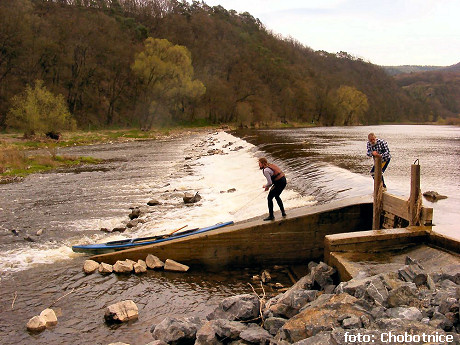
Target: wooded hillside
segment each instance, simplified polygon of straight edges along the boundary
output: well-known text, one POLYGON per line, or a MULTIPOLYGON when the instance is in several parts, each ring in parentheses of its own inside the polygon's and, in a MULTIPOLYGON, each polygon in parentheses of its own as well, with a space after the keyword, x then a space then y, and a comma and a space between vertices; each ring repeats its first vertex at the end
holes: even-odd
POLYGON ((397 84, 381 67, 367 63, 344 52, 336 54, 313 50, 292 39, 284 39, 266 30, 263 24, 248 13, 237 13, 219 6, 210 7, 200 2, 189 3, 163 0, 1 0, 0 5, 0 127, 5 127, 12 99, 38 80, 55 95, 62 94, 72 116, 80 128, 123 126, 139 126, 144 128, 163 123, 203 121, 213 123, 259 124, 276 121, 295 121, 329 125, 375 124, 384 121, 426 121, 431 116, 449 116, 438 105, 428 102, 397 84), (170 51, 165 56, 163 48, 170 51))

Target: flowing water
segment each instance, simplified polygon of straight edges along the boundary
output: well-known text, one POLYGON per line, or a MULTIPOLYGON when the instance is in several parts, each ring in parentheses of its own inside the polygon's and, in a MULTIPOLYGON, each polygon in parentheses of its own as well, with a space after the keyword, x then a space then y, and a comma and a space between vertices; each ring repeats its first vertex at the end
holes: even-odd
MULTIPOLYGON (((258 269, 212 272, 191 271, 186 274, 150 271, 142 276, 93 275, 85 276, 81 269, 86 256, 71 252, 70 245, 169 233, 185 225, 189 228, 200 227, 228 220, 236 221, 267 214, 265 195, 261 188, 265 181, 258 168, 257 157, 265 156, 283 168, 288 178, 288 186, 282 195, 287 211, 291 208, 372 193, 372 178, 367 174, 372 161, 365 156, 367 134, 372 131, 389 143, 392 159, 385 176, 389 193, 408 196, 410 184, 410 165, 419 158, 422 174, 422 191, 434 190, 449 197, 434 204, 424 200, 424 206, 434 207, 434 223, 445 230, 450 235, 460 237, 455 226, 460 220, 457 212, 460 201, 460 184, 458 164, 460 153, 460 131, 458 127, 438 126, 380 126, 374 127, 320 128, 285 130, 240 131, 230 134, 223 132, 188 135, 178 139, 121 143, 61 149, 60 154, 91 156, 104 159, 105 164, 30 176, 20 183, 0 185, 0 330, 0 344, 106 344, 117 341, 135 344, 145 344, 152 340, 149 328, 168 315, 205 315, 224 297, 239 293, 252 293, 249 282, 258 269), (139 320, 116 327, 109 327, 103 322, 104 307, 124 299, 133 299, 139 308, 139 320), (58 325, 39 334, 29 334, 25 327, 28 320, 50 305, 60 312, 58 325), (129 221, 130 207, 145 206, 144 223, 121 234, 106 234, 99 229, 123 226, 129 221), (182 201, 183 192, 198 192, 203 197, 199 203, 187 206, 182 201), (162 204, 148 208, 145 204, 154 197, 162 204), (34 242, 23 240, 28 235, 34 242)), ((278 280, 288 279, 280 273, 278 280)))

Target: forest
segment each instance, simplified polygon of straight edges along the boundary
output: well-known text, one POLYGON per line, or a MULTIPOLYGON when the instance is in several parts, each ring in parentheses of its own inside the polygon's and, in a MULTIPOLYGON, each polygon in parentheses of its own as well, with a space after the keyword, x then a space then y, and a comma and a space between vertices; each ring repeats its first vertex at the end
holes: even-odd
POLYGON ((458 87, 444 89, 445 102, 429 102, 406 83, 387 74, 383 68, 357 58, 346 52, 331 53, 323 51, 315 51, 292 38, 285 38, 266 29, 263 23, 249 13, 240 13, 217 6, 212 7, 203 2, 167 0, 1 0, 0 5, 0 129, 11 128, 21 129, 25 121, 32 124, 31 132, 75 127, 82 128, 103 128, 136 127, 147 130, 155 126, 175 124, 216 124, 229 123, 239 126, 261 126, 273 123, 300 123, 330 126, 339 125, 374 124, 385 122, 425 122, 450 117, 458 117, 458 107, 451 105, 458 87), (52 116, 43 114, 51 109, 63 109, 52 116))

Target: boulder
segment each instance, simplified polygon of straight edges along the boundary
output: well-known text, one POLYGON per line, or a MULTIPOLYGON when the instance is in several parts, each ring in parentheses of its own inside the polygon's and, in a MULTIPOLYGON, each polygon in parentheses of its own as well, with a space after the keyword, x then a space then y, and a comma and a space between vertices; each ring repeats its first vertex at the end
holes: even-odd
POLYGON ((363 314, 371 318, 370 312, 365 307, 360 305, 357 298, 345 293, 333 295, 323 294, 304 308, 300 313, 287 321, 279 331, 277 337, 278 340, 285 340, 292 343, 315 335, 319 333, 332 330, 340 325, 339 317, 343 315, 360 318, 363 314))
POLYGON ((403 319, 414 321, 420 321, 423 317, 422 313, 417 308, 413 307, 394 307, 396 308, 391 308, 387 310, 387 314, 390 318, 394 318, 403 319))
POLYGON ((205 323, 198 331, 196 336, 196 340, 195 344, 197 345, 204 344, 209 345, 213 344, 217 345, 222 344, 222 340, 227 344, 229 340, 234 340, 238 339, 241 333, 247 329, 247 326, 242 323, 235 321, 231 321, 223 319, 219 319, 215 320, 211 320, 205 323))
POLYGON ((201 197, 198 192, 196 194, 186 193, 184 194, 183 199, 184 203, 186 204, 195 203, 201 200, 201 197))
POLYGON ((194 344, 197 345, 223 345, 224 343, 219 340, 216 334, 216 331, 214 327, 214 320, 206 322, 197 332, 196 335, 196 340, 194 344))
POLYGON ((169 344, 175 345, 182 344, 193 343, 195 340, 197 331, 202 327, 202 323, 200 319, 196 317, 177 318, 173 317, 166 317, 166 318, 157 325, 156 325, 152 331, 152 335, 154 339, 163 341, 169 344))
POLYGON ((164 270, 171 271, 181 272, 185 272, 189 270, 189 266, 182 264, 170 259, 168 259, 165 261, 164 270))
POLYGON ((389 292, 388 297, 388 305, 391 307, 396 307, 405 305, 408 306, 413 306, 417 304, 419 300, 418 296, 418 292, 415 284, 406 282, 397 287, 389 292))
POLYGON ((264 329, 256 325, 252 324, 250 324, 250 326, 245 330, 240 333, 240 338, 250 343, 257 344, 269 344, 270 340, 274 337, 264 329))
POLYGON ((148 201, 147 204, 149 206, 153 206, 160 205, 160 202, 159 201, 155 199, 152 199, 148 201))
POLYGON ((113 271, 117 273, 129 273, 133 271, 133 266, 132 262, 118 260, 113 266, 113 271))
POLYGON ((99 267, 99 263, 93 260, 85 260, 83 267, 83 272, 84 270, 85 274, 91 274, 95 272, 99 267))
POLYGON ((257 296, 249 294, 244 294, 226 298, 220 302, 218 306, 214 311, 207 315, 207 320, 221 319, 225 319, 233 321, 236 320, 251 320, 259 317, 260 309, 260 302, 257 296))
POLYGON ((164 263, 157 257, 151 254, 148 254, 145 261, 148 268, 153 269, 160 269, 164 267, 164 263))
POLYGON ((106 323, 120 323, 139 318, 138 317, 138 308, 136 304, 131 300, 126 300, 111 305, 107 308, 104 316, 106 323))
POLYGON ((266 319, 265 320, 263 326, 272 336, 276 335, 278 331, 287 321, 288 320, 283 318, 277 317, 270 317, 266 319))
POLYGON ((139 218, 135 218, 137 219, 130 220, 126 225, 126 228, 131 228, 136 227, 139 223, 139 218))
POLYGON ((27 326, 26 325, 28 331, 35 332, 40 332, 46 329, 46 320, 41 316, 34 316, 28 321, 27 326))
POLYGON ((140 274, 138 273, 143 273, 147 272, 147 267, 146 262, 142 260, 138 260, 138 262, 133 265, 133 266, 135 273, 140 274))
POLYGON ((105 263, 101 263, 99 266, 99 273, 104 274, 111 274, 113 271, 113 266, 109 264, 105 263))
POLYGON ((448 197, 444 195, 441 195, 438 193, 434 191, 426 191, 428 192, 424 192, 423 195, 428 201, 435 202, 442 199, 446 199, 448 197))
POLYGON ((55 326, 58 322, 57 317, 53 309, 47 308, 40 313, 40 317, 41 317, 45 320, 46 324, 46 327, 55 326))
POLYGON ((302 307, 304 307, 308 303, 316 299, 318 292, 317 290, 288 290, 278 299, 277 303, 273 305, 269 308, 273 313, 274 316, 278 316, 290 318, 298 313, 302 307))
POLYGON ((138 207, 136 207, 132 209, 130 214, 128 215, 131 220, 133 220, 133 219, 141 217, 144 214, 140 211, 142 210, 138 207))

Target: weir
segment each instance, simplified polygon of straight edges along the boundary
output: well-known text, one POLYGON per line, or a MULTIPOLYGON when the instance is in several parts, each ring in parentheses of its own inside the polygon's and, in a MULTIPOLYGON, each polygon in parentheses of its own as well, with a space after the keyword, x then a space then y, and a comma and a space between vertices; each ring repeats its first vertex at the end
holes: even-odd
MULTIPOLYGON (((148 254, 153 254, 162 260, 171 259, 192 266, 203 266, 209 269, 221 269, 225 267, 244 267, 289 264, 287 265, 306 264, 312 260, 323 260, 336 267, 342 280, 348 280, 358 273, 364 261, 370 265, 379 261, 378 257, 396 256, 389 253, 401 253, 419 245, 441 248, 452 262, 460 262, 458 255, 460 247, 459 242, 432 233, 432 209, 422 207, 420 188, 420 166, 412 168, 411 195, 408 200, 390 194, 383 190, 381 182, 381 162, 376 158, 376 170, 373 201, 371 196, 357 197, 333 202, 326 205, 307 206, 289 210, 287 218, 281 218, 280 213, 275 213, 276 220, 268 222, 255 218, 209 232, 195 234, 185 237, 117 252, 93 256, 95 261, 113 264, 118 260, 144 260, 148 254)), ((430 255, 441 258, 446 261, 445 256, 430 255)))

